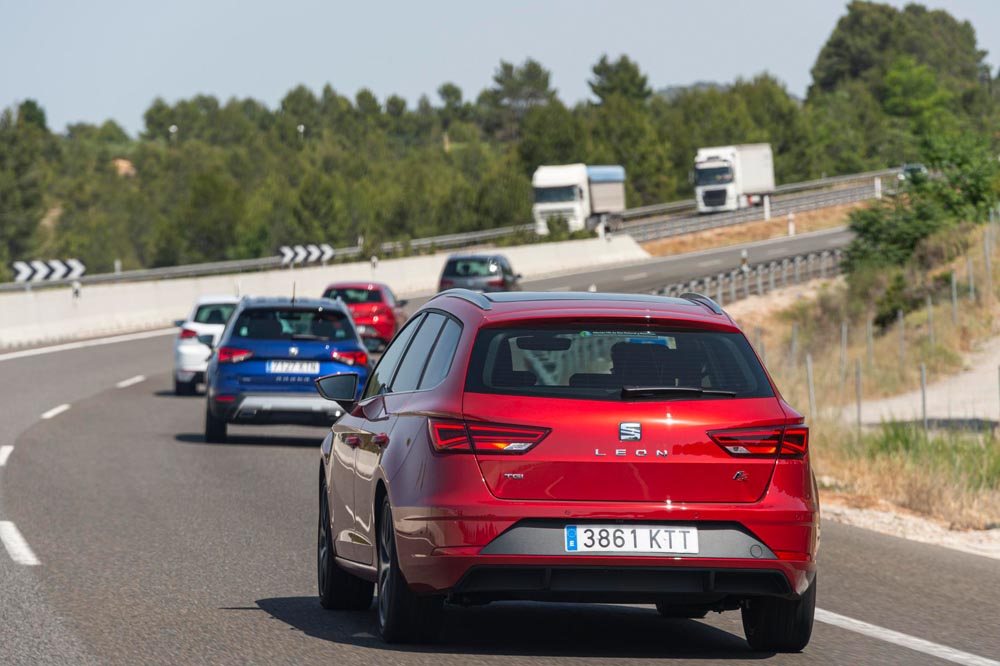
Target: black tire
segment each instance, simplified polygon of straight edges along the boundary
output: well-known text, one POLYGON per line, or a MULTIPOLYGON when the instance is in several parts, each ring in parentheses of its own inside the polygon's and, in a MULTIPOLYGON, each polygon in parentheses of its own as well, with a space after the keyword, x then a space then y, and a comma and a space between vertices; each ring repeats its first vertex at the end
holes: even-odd
POLYGON ((335 554, 330 527, 330 517, 326 483, 322 482, 320 488, 320 494, 317 545, 317 571, 318 593, 321 606, 329 610, 365 610, 370 608, 374 590, 374 583, 356 577, 343 570, 336 564, 335 554))
POLYGON ((182 396, 187 396, 196 394, 196 381, 184 382, 174 378, 174 389, 175 395, 182 396))
POLYGON ((742 619, 746 638, 752 649, 757 651, 778 652, 799 652, 809 643, 813 626, 816 601, 816 580, 799 600, 791 600, 776 598, 752 598, 742 609, 742 619))
POLYGON ((226 421, 218 418, 213 415, 210 408, 206 406, 205 425, 205 441, 212 443, 225 443, 227 440, 227 425, 226 421))
POLYGON ((698 619, 703 618, 707 615, 708 609, 702 606, 680 605, 673 605, 662 602, 656 602, 656 609, 661 616, 666 618, 681 619, 687 618, 690 619, 698 619))
POLYGON ((379 631, 385 641, 392 643, 425 643, 434 641, 440 632, 443 616, 443 598, 439 596, 419 596, 411 591, 399 567, 395 541, 395 536, 390 503, 387 497, 382 501, 378 534, 378 581, 377 622, 379 631))

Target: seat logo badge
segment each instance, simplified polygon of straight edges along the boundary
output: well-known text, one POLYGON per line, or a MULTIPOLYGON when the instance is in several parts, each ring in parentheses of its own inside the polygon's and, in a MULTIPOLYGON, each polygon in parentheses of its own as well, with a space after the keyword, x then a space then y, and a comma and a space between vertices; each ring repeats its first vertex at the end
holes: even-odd
POLYGON ((619 424, 619 437, 620 441, 637 441, 641 440, 641 423, 635 422, 623 422, 619 424))
POLYGON ((733 477, 733 480, 736 481, 744 482, 748 480, 748 475, 743 471, 737 471, 733 477))
POLYGON ((289 348, 289 355, 292 356, 298 356, 299 352, 299 348, 297 346, 293 346, 289 348))

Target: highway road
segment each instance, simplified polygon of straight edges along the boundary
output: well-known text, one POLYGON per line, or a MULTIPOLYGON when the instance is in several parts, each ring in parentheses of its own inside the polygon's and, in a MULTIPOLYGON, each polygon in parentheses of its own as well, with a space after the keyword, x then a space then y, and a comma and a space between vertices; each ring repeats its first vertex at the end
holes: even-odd
MULTIPOLYGON (((978 664, 1000 666, 1000 562, 827 522, 823 524, 819 585, 819 616, 812 643, 800 655, 761 655, 748 651, 738 613, 714 614, 702 621, 661 619, 651 607, 512 603, 449 611, 441 643, 422 647, 386 646, 376 637, 373 612, 322 612, 315 596, 316 451, 323 430, 299 428, 234 428, 231 443, 211 446, 201 439, 204 397, 177 398, 170 391, 172 334, 149 334, 109 344, 82 343, 63 350, 0 355, 5 402, 0 427, 0 522, 7 552, 0 550, 0 664, 435 664, 717 664, 764 659, 779 664, 978 664), (24 539, 12 547, 11 530, 24 539)), ((527 288, 587 288, 636 290, 685 277, 672 272, 738 262, 738 250, 729 249, 530 283, 527 288)), ((783 242, 753 245, 750 260, 761 260, 783 242)), ((794 243, 830 242, 830 238, 801 236, 794 243)))

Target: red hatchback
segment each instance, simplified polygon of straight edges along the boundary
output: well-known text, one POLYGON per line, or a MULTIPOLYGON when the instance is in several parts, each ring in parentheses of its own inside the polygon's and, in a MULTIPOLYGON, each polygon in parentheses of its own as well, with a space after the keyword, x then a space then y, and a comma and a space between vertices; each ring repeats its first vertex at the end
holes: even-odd
POLYGON ((375 342, 375 347, 384 347, 406 321, 407 316, 403 308, 408 301, 397 299, 387 284, 366 282, 360 283, 345 283, 330 284, 323 293, 324 298, 341 299, 349 309, 359 333, 366 342, 370 340, 375 342))
MULTIPOLYGON (((648 296, 572 293, 480 293, 451 289, 425 304, 388 346, 359 400, 333 427, 320 449, 318 554, 320 603, 326 608, 368 608, 377 583, 378 626, 386 641, 427 641, 437 633, 444 601, 465 606, 499 599, 651 603, 666 617, 703 617, 708 611, 741 610, 747 640, 756 650, 800 651, 810 639, 815 604, 819 509, 803 417, 783 400, 741 330, 711 299, 692 293, 678 299, 648 296)), ((316 382, 323 396, 350 404, 356 376, 335 374, 316 382)))

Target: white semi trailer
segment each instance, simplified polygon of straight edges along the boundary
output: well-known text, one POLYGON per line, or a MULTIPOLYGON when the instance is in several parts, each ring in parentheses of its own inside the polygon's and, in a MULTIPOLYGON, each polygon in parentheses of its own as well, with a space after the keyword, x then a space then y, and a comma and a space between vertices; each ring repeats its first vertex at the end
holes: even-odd
POLYGON ((548 233, 548 220, 558 218, 565 220, 569 231, 592 230, 602 223, 614 228, 621 221, 620 215, 625 209, 625 168, 619 165, 603 166, 588 166, 584 164, 544 165, 537 168, 533 175, 534 201, 532 211, 537 233, 543 235, 548 233))
POLYGON ((695 158, 694 171, 695 199, 699 213, 735 210, 761 204, 764 196, 772 193, 775 188, 772 150, 770 144, 762 143, 700 148, 695 158))

